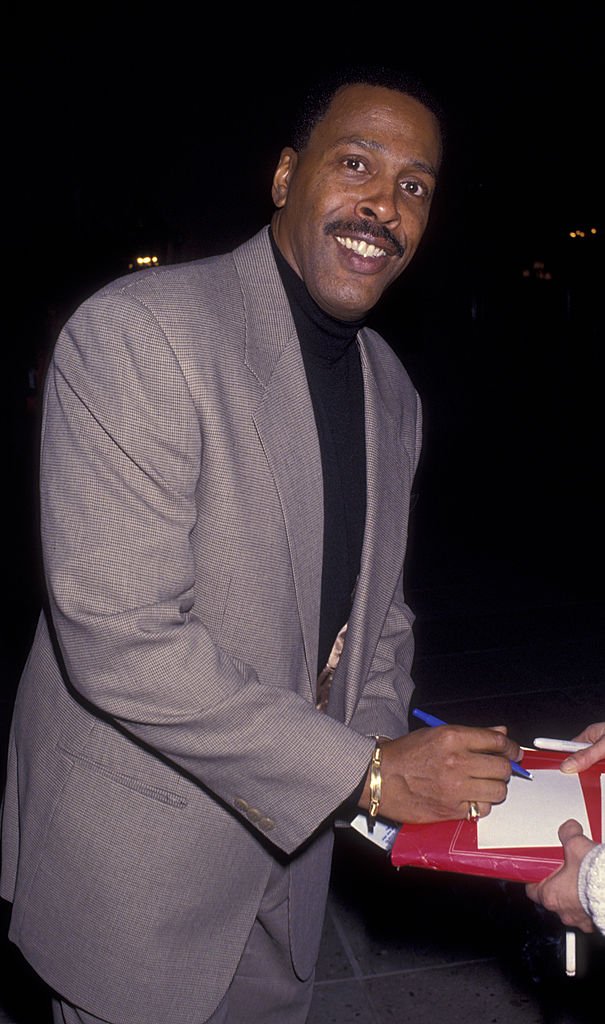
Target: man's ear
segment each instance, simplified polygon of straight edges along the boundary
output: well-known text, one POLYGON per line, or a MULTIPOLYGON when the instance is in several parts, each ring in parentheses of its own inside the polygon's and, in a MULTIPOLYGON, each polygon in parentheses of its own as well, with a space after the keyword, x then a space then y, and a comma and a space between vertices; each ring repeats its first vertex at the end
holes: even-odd
POLYGON ((273 201, 276 207, 280 208, 285 205, 291 179, 297 163, 298 155, 296 151, 290 147, 287 147, 282 150, 276 170, 274 175, 272 189, 272 195, 273 201))

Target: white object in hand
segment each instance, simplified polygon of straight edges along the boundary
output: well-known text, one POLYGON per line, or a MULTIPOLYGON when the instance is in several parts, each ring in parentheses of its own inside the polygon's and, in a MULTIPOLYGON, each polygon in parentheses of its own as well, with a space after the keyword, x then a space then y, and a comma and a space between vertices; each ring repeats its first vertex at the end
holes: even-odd
POLYGON ((534 748, 572 753, 593 745, 588 742, 584 742, 542 737, 538 737, 533 740, 534 748))

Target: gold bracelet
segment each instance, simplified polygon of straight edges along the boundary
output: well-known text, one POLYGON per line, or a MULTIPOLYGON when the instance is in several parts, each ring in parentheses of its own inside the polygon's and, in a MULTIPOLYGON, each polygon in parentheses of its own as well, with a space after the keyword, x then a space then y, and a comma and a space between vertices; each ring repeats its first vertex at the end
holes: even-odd
POLYGON ((382 779, 381 772, 382 750, 376 736, 376 744, 370 767, 370 803, 368 811, 368 830, 372 832, 378 813, 382 795, 382 779))

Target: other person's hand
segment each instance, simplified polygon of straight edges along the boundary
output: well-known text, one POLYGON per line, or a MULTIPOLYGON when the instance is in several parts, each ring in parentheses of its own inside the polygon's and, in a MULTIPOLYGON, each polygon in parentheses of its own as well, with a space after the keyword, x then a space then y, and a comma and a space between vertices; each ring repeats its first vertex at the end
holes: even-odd
POLYGON ((578 735, 573 738, 577 741, 587 742, 592 745, 574 753, 561 762, 560 768, 562 772, 575 773, 584 771, 599 760, 605 759, 605 722, 597 722, 588 726, 578 735))
POLYGON ((585 913, 578 894, 578 877, 580 865, 584 857, 595 844, 583 834, 581 825, 573 819, 569 819, 560 826, 558 833, 564 849, 564 863, 557 871, 539 883, 531 883, 526 886, 526 892, 529 898, 536 903, 557 914, 564 924, 588 932, 593 931, 593 924, 589 916, 585 913))

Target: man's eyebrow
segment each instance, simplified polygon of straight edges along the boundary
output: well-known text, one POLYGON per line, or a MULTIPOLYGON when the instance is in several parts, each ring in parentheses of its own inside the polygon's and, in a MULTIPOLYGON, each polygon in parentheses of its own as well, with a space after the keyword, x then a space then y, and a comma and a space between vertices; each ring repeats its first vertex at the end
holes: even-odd
MULTIPOLYGON (((356 136, 342 137, 336 142, 336 146, 344 144, 354 144, 367 149, 384 152, 386 148, 384 144, 372 139, 367 139, 356 136)), ((434 166, 423 161, 415 159, 410 159, 409 164, 412 168, 426 173, 436 179, 437 177, 437 171, 434 166)))

